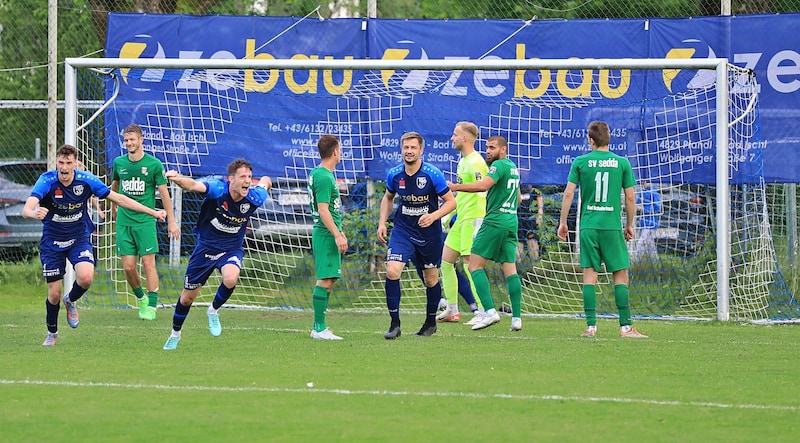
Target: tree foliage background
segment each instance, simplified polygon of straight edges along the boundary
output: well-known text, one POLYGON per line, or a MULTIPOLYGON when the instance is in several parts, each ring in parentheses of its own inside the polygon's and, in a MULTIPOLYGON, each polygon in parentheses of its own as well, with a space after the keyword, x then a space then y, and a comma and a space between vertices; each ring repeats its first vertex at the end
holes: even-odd
MULTIPOLYGON (((0 0, 0 118, 4 129, 0 134, 0 158, 33 157, 35 139, 46 140, 47 114, 41 103, 47 99, 47 8, 43 6, 43 0, 0 0), (38 101, 38 103, 23 103, 18 100, 38 101)), ((58 60, 62 62, 65 57, 101 56, 106 34, 106 18, 109 12, 174 13, 200 15, 230 14, 247 15, 304 16, 311 13, 326 17, 367 17, 368 0, 332 0, 314 12, 320 3, 316 0, 60 0, 58 4, 58 60)), ((475 18, 508 19, 681 17, 720 14, 719 0, 407 0, 375 0, 378 18, 475 18)), ((768 13, 800 11, 800 0, 730 0, 733 14, 768 13)), ((58 135, 63 138, 63 112, 59 112, 58 135)), ((63 99, 63 80, 59 79, 59 99, 63 99)))

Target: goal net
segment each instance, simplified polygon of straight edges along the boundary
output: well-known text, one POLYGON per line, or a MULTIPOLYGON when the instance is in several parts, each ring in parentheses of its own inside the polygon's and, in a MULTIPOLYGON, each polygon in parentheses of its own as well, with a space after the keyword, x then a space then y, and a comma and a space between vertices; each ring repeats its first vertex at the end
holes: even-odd
MULTIPOLYGON (((109 183, 112 159, 125 153, 121 132, 127 124, 138 123, 145 132, 145 151, 158 157, 166 167, 201 180, 225 175, 225 165, 241 156, 254 164, 254 176, 270 175, 274 184, 270 199, 252 220, 245 242, 246 260, 230 305, 263 308, 309 309, 315 280, 306 176, 319 162, 315 141, 324 133, 337 134, 343 146, 342 160, 335 172, 342 195, 343 226, 351 247, 343 259, 343 276, 331 297, 330 309, 385 309, 385 250, 375 236, 386 171, 401 162, 399 139, 404 131, 419 131, 425 138, 424 160, 438 166, 452 180, 459 157, 449 139, 458 121, 472 121, 481 129, 476 148, 483 154, 487 137, 500 134, 509 141, 509 158, 519 167, 523 186, 517 266, 522 280, 524 314, 583 315, 577 234, 580 223, 575 204, 569 216, 570 241, 561 243, 555 234, 566 176, 574 158, 589 151, 585 129, 591 120, 607 121, 613 134, 609 149, 630 159, 637 179, 637 239, 629 243, 631 311, 641 317, 703 319, 788 320, 800 317, 796 301, 783 280, 776 257, 762 170, 758 109, 758 86, 752 72, 707 60, 471 60, 453 61, 283 60, 177 60, 69 59, 67 72, 68 140, 73 137, 90 169, 109 183), (542 216, 538 218, 538 195, 543 196, 542 216), (659 196, 659 205, 647 204, 653 193, 659 196)), ((162 223, 158 261, 161 302, 172 305, 181 292, 186 262, 197 240, 193 232, 202 196, 171 188, 182 230, 181 240, 171 242, 162 223)), ((100 219, 95 240, 99 274, 87 298, 99 306, 135 306, 135 300, 125 281, 114 245, 114 226, 108 217, 100 219)), ((426 291, 410 265, 401 282, 403 310, 424 311, 426 291)), ((600 273, 597 313, 616 315, 612 282, 609 273, 600 273)), ((505 285, 498 265, 488 265, 496 303, 507 304, 505 285)), ((199 302, 210 302, 221 280, 214 274, 200 293, 199 302)))

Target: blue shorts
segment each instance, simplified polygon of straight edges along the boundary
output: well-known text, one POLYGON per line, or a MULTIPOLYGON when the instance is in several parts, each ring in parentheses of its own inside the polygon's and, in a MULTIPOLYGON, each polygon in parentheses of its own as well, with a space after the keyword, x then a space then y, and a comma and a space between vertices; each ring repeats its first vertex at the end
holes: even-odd
POLYGON ((67 258, 73 266, 80 262, 88 262, 94 265, 95 261, 93 253, 93 247, 89 238, 65 240, 47 240, 43 239, 40 243, 40 258, 42 265, 42 270, 43 276, 48 283, 60 280, 62 280, 66 270, 66 263, 67 258))
POLYGON ((215 269, 221 269, 225 265, 232 264, 241 269, 244 253, 243 249, 232 251, 221 251, 198 245, 195 249, 190 258, 187 266, 184 283, 184 289, 189 290, 193 290, 198 289, 204 285, 215 269))
POLYGON ((442 235, 437 235, 435 238, 422 241, 412 241, 409 236, 404 234, 401 230, 395 228, 392 232, 388 244, 387 261, 396 261, 406 263, 412 260, 418 269, 439 268, 441 264, 443 244, 442 235))

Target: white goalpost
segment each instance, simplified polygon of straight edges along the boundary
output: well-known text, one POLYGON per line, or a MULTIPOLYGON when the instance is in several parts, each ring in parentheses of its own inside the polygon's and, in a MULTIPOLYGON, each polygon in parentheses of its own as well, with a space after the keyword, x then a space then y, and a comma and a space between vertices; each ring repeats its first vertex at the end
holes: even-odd
MULTIPOLYGON (((631 292, 632 312, 640 317, 764 321, 797 319, 800 312, 782 277, 774 249, 761 163, 758 115, 758 86, 752 73, 728 64, 726 59, 394 60, 327 60, 115 59, 67 58, 65 65, 65 142, 79 147, 90 170, 108 180, 109 162, 123 153, 120 131, 127 123, 139 123, 145 131, 145 150, 161 159, 167 168, 197 177, 224 173, 224 169, 208 170, 241 155, 227 148, 230 139, 245 146, 256 176, 270 170, 275 185, 270 206, 254 218, 246 240, 246 262, 231 304, 261 308, 310 308, 314 277, 304 191, 306 174, 318 163, 315 141, 323 132, 338 135, 345 151, 336 175, 345 198, 344 229, 352 241, 344 260, 343 278, 330 302, 333 309, 384 309, 382 255, 386 253, 376 242, 377 205, 387 165, 399 163, 399 133, 420 128, 440 128, 426 140, 426 160, 436 163, 448 176, 454 173, 458 156, 445 142, 457 120, 473 120, 481 130, 478 151, 488 136, 501 134, 509 140, 509 156, 523 172, 523 182, 540 190, 545 200, 545 217, 535 233, 541 253, 535 260, 520 256, 517 266, 523 285, 523 313, 533 315, 582 315, 582 303, 575 231, 581 220, 571 217, 571 242, 562 243, 554 238, 561 192, 572 158, 587 151, 584 129, 590 120, 606 120, 612 128, 613 150, 630 159, 638 180, 655 184, 663 200, 652 253, 643 258, 632 241, 631 292), (137 100, 133 77, 151 91, 137 100), (463 92, 464 84, 482 90, 481 94, 463 92)), ((193 246, 190 227, 200 196, 172 196, 184 225, 181 243, 164 241, 159 258, 162 302, 172 303, 181 291, 184 266, 193 246)), ((103 221, 95 239, 99 274, 88 300, 102 306, 134 305, 113 247, 113 226, 103 221)), ((403 278, 403 309, 424 310, 424 291, 412 269, 403 278)), ((602 274, 598 297, 598 313, 616 314, 609 274, 602 274)), ((495 300, 505 302, 505 288, 499 272, 491 270, 495 300)), ((210 279, 199 301, 210 301, 217 283, 210 279)))

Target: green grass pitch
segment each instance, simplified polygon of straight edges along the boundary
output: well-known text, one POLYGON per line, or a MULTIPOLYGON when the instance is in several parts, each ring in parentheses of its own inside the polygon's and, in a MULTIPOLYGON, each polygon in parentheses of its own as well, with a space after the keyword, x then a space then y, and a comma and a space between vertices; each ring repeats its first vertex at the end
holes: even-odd
POLYGON ((69 329, 61 309, 59 343, 54 347, 41 347, 44 336, 44 294, 0 307, 0 440, 11 442, 109 441, 130 442, 177 441, 373 442, 562 441, 666 441, 796 441, 800 431, 800 398, 795 365, 800 348, 797 326, 759 326, 711 322, 638 321, 634 325, 652 338, 644 340, 620 339, 615 320, 600 320, 598 339, 581 339, 582 319, 525 318, 522 332, 509 332, 509 317, 481 332, 460 324, 442 324, 432 338, 413 337, 423 316, 404 314, 402 338, 392 341, 382 339, 389 321, 386 312, 362 313, 329 312, 328 325, 345 340, 332 342, 309 339, 312 312, 221 310, 222 336, 209 335, 203 306, 191 309, 178 350, 169 352, 161 349, 170 331, 172 309, 160 309, 156 322, 141 322, 134 310, 82 309, 79 329, 69 329))

